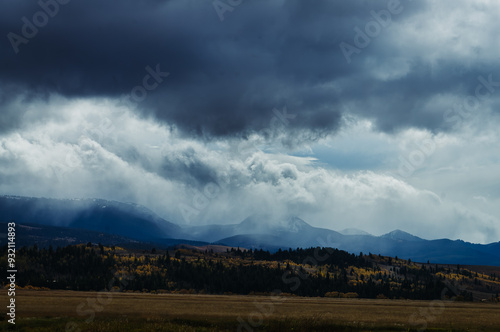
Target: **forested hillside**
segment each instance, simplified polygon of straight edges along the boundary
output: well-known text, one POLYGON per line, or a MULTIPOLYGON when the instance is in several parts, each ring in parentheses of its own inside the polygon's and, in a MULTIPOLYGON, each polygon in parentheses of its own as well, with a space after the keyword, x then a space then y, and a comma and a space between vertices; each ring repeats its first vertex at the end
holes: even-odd
MULTIPOLYGON (((160 293, 260 294, 281 293, 300 296, 425 299, 450 298, 461 300, 483 299, 496 301, 500 290, 500 281, 496 274, 487 275, 457 266, 448 266, 429 264, 421 264, 395 258, 360 254, 356 255, 332 248, 319 248, 280 250, 275 253, 259 250, 228 249, 224 252, 214 252, 210 249, 205 250, 180 248, 167 251, 133 251, 118 247, 106 247, 92 243, 59 248, 22 248, 17 251, 16 263, 18 267, 17 283, 19 287, 81 290, 80 291, 100 290, 133 291, 160 293)), ((1 264, 6 265, 6 248, 2 247, 1 264)))

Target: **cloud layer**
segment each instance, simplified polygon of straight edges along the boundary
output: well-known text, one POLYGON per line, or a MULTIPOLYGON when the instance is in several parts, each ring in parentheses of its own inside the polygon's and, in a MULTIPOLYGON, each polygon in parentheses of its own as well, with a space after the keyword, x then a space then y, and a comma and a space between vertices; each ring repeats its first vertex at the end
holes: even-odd
MULTIPOLYGON (((144 204, 164 217, 180 224, 235 223, 256 212, 272 213, 279 217, 298 215, 315 225, 339 230, 348 227, 355 227, 379 234, 399 228, 427 238, 444 237, 462 238, 482 242, 494 241, 499 235, 498 209, 499 193, 494 185, 485 191, 484 184, 496 180, 483 174, 485 169, 492 173, 499 161, 478 162, 489 154, 498 137, 493 128, 477 140, 461 141, 459 136, 434 136, 435 150, 422 167, 415 167, 415 173, 406 178, 397 173, 400 161, 397 157, 406 155, 415 149, 414 143, 431 134, 410 129, 396 137, 384 134, 380 136, 364 123, 357 122, 344 130, 343 136, 369 141, 376 137, 391 147, 378 152, 387 162, 376 171, 344 168, 332 169, 313 156, 294 156, 284 153, 279 144, 272 153, 265 144, 247 146, 239 150, 240 140, 222 139, 205 142, 185 137, 176 129, 140 117, 109 100, 73 101, 58 99, 47 105, 67 110, 65 116, 6 135, 0 141, 0 192, 10 194, 59 197, 97 197, 144 204), (475 153, 456 160, 456 149, 475 153), (443 164, 450 168, 442 171, 443 164)), ((337 142, 334 138, 310 147, 312 153, 326 143, 334 152, 337 142)), ((359 151, 363 156, 363 144, 355 144, 359 151)))
POLYGON ((312 140, 337 131, 341 117, 346 110, 372 119, 381 130, 390 131, 413 126, 435 130, 447 129, 450 125, 443 120, 444 109, 470 94, 474 94, 478 76, 498 72, 497 21, 491 13, 499 8, 496 2, 462 2, 459 10, 455 2, 372 1, 368 3, 319 1, 313 5, 299 1, 250 1, 225 11, 221 22, 212 2, 175 0, 167 1, 123 1, 119 6, 109 1, 73 1, 63 4, 49 0, 47 20, 43 21, 43 6, 34 2, 15 3, 3 1, 5 9, 0 15, 0 30, 11 37, 1 39, 0 76, 3 96, 0 100, 5 113, 1 128, 6 131, 21 121, 11 98, 22 90, 24 98, 46 97, 54 92, 67 97, 123 97, 129 95, 132 102, 140 101, 136 111, 176 125, 186 132, 204 136, 244 135, 269 127, 271 109, 286 105, 291 112, 298 114, 297 121, 290 122, 288 132, 291 136, 307 130, 312 140), (359 49, 347 58, 339 45, 343 42, 359 49))
POLYGON ((193 224, 238 222, 258 210, 284 215, 298 215, 317 226, 339 229, 353 226, 378 234, 398 228, 429 238, 448 237, 484 242, 500 240, 498 171, 500 80, 497 1, 314 1, 211 1, 177 0, 123 1, 118 5, 110 1, 43 0, 39 2, 16 2, 1 0, 0 21, 0 193, 58 197, 100 197, 144 204, 174 222, 193 224))

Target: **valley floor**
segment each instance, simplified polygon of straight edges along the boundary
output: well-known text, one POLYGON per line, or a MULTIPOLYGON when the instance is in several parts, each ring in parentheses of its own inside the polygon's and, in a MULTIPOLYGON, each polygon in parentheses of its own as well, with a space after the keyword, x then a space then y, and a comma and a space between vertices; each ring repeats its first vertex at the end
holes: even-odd
MULTIPOLYGON (((498 331, 500 324, 500 303, 436 301, 385 300, 255 296, 123 293, 60 291, 45 291, 17 290, 16 295, 16 331, 225 331, 392 331, 416 331, 427 328, 436 331, 498 331)), ((5 321, 8 317, 4 314, 0 324, 0 330, 7 330, 13 326, 5 321)), ((1 304, 4 309, 8 299, 3 294, 1 304)))

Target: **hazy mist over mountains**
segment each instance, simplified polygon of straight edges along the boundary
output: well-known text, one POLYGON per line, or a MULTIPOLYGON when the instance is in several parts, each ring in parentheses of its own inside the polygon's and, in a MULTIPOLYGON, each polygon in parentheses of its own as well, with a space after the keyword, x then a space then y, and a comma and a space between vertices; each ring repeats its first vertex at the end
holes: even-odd
POLYGON ((318 247, 332 247, 358 254, 360 252, 410 258, 414 261, 457 264, 469 264, 500 265, 500 242, 483 245, 445 239, 429 241, 415 236, 400 230, 396 230, 380 236, 374 236, 360 230, 350 229, 339 232, 332 230, 313 227, 300 218, 293 216, 283 219, 273 219, 272 215, 256 214, 233 224, 214 224, 210 225, 181 227, 174 223, 165 220, 149 210, 139 205, 96 199, 57 200, 53 199, 10 196, 0 196, 0 212, 10 220, 14 220, 19 224, 31 225, 25 229, 21 228, 21 240, 23 244, 58 245, 94 241, 110 245, 120 244, 137 247, 147 243, 153 246, 166 246, 185 243, 212 243, 238 247, 275 251, 279 249, 318 247), (72 230, 86 230, 79 235, 72 230), (65 228, 53 228, 54 225, 65 228))

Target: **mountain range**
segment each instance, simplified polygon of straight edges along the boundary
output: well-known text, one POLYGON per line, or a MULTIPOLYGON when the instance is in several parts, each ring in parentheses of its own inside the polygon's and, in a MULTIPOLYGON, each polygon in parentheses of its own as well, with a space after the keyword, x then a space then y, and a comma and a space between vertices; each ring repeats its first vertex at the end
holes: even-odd
MULTIPOLYGON (((250 248, 276 251, 280 249, 316 247, 316 246, 337 248, 357 254, 361 252, 410 259, 414 261, 437 263, 500 266, 500 242, 484 245, 449 239, 426 240, 400 230, 396 230, 380 236, 375 236, 356 229, 346 229, 340 232, 328 229, 314 227, 296 216, 275 220, 265 215, 253 215, 238 223, 222 225, 219 224, 183 227, 162 218, 150 210, 140 205, 99 199, 56 199, 10 196, 0 196, 0 222, 14 221, 19 225, 25 225, 18 228, 17 241, 18 245, 60 245, 91 242, 100 242, 107 245, 127 245, 136 247, 161 246, 169 246, 183 243, 200 245, 211 243, 243 248, 250 248)), ((2 246, 5 239, 2 235, 2 246)))

